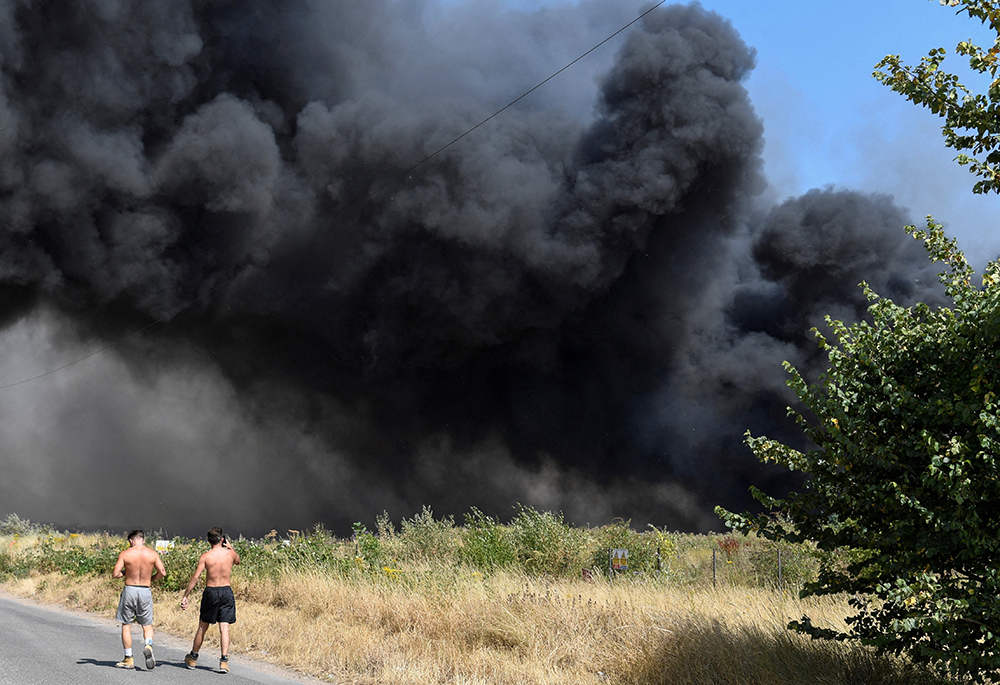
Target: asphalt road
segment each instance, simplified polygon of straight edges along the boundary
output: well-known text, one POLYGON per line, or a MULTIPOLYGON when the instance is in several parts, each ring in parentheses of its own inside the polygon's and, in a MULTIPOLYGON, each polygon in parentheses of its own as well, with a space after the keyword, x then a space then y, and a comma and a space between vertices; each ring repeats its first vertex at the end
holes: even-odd
POLYGON ((133 625, 133 648, 137 654, 135 670, 117 669, 114 664, 122 658, 120 627, 112 621, 70 611, 47 608, 7 597, 0 597, 0 685, 56 685, 102 683, 182 683, 192 685, 196 683, 289 685, 306 682, 291 674, 280 674, 275 667, 247 661, 236 655, 231 658, 231 672, 227 675, 217 673, 218 655, 202 652, 197 669, 186 669, 183 658, 190 647, 189 641, 156 633, 154 638, 155 670, 145 671, 141 653, 141 628, 133 625))

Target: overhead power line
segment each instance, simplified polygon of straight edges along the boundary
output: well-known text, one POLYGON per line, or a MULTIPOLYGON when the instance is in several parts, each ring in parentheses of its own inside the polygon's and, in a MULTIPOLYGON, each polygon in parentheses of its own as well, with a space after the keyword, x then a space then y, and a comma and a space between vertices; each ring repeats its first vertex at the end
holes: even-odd
MULTIPOLYGON (((421 166, 504 112, 573 66, 635 24, 666 2, 666 0, 661 0, 627 24, 623 26, 603 40, 519 96, 484 119, 402 172, 401 177, 405 177, 421 166)), ((367 197, 376 194, 393 183, 389 182, 370 192, 367 197)))

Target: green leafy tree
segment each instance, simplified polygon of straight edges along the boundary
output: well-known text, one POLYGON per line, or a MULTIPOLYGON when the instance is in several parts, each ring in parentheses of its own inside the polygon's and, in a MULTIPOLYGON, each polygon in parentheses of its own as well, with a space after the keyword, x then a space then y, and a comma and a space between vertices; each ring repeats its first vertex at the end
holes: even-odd
POLYGON ((1000 63, 1000 2, 985 0, 939 0, 940 4, 950 6, 989 27, 998 36, 992 46, 980 47, 969 41, 959 42, 954 52, 967 58, 974 79, 978 80, 977 74, 982 75, 984 84, 988 80, 985 92, 979 93, 961 82, 959 76, 943 69, 943 63, 947 55, 945 48, 935 48, 915 66, 904 65, 898 55, 887 55, 876 67, 875 78, 914 103, 925 106, 944 119, 942 130, 947 146, 958 151, 957 160, 979 178, 973 188, 974 193, 1000 192, 1000 79, 997 74, 1000 63))
MULTIPOLYGON (((804 411, 788 409, 813 447, 803 452, 765 437, 746 436, 746 442, 760 460, 778 463, 808 476, 801 490, 778 499, 753 488, 753 494, 771 514, 751 515, 717 510, 731 528, 774 540, 814 542, 826 555, 816 580, 804 586, 803 597, 847 593, 852 611, 846 632, 814 624, 807 615, 789 626, 817 638, 858 640, 885 652, 900 653, 979 682, 1000 675, 1000 337, 1000 265, 988 264, 979 286, 967 261, 939 224, 928 218, 927 230, 907 229, 924 242, 931 260, 945 265, 941 277, 949 305, 902 307, 862 286, 870 302, 870 320, 849 325, 827 318, 831 339, 813 330, 830 366, 814 384, 806 381, 793 366, 785 365, 804 411)), ((898 56, 887 56, 876 68, 876 79, 942 118, 946 145, 958 151, 957 161, 978 176, 975 193, 1000 192, 1000 80, 997 75, 1000 46, 1000 3, 980 0, 940 0, 990 28, 998 37, 988 49, 963 41, 955 50, 968 58, 972 72, 989 78, 985 93, 976 93, 942 67, 947 51, 935 48, 916 66, 905 66, 898 56)))
POLYGON ((908 230, 924 242, 932 260, 945 264, 941 277, 950 306, 906 308, 879 297, 865 285, 871 319, 849 325, 827 318, 833 340, 813 330, 829 361, 829 369, 813 384, 786 363, 791 386, 807 411, 788 410, 815 447, 803 452, 767 438, 747 436, 747 443, 759 459, 784 465, 809 476, 801 490, 779 500, 753 488, 754 496, 775 515, 738 514, 717 510, 731 528, 775 540, 814 541, 821 551, 851 550, 850 563, 824 562, 816 580, 805 585, 803 597, 847 593, 853 612, 847 633, 813 624, 807 616, 789 626, 817 638, 855 639, 889 653, 908 652, 916 661, 934 664, 956 674, 981 676, 1000 669, 1000 350, 1000 266, 995 262, 987 267, 981 288, 974 285, 971 266, 940 226, 929 220, 926 231, 908 230))

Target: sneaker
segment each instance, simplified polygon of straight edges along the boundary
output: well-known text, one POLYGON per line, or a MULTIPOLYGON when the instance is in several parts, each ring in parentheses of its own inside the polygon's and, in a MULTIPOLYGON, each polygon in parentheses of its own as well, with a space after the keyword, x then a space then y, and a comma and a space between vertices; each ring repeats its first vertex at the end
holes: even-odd
POLYGON ((188 669, 195 669, 197 662, 197 657, 192 653, 185 654, 184 660, 186 665, 188 669))
POLYGON ((229 673, 229 669, 228 658, 220 659, 219 670, 220 673, 229 673))
POLYGON ((134 664, 132 656, 125 656, 122 661, 116 663, 115 665, 117 668, 130 669, 134 669, 134 664))
POLYGON ((155 660, 153 655, 152 646, 148 644, 143 647, 143 652, 145 663, 147 669, 152 670, 155 666, 155 660))

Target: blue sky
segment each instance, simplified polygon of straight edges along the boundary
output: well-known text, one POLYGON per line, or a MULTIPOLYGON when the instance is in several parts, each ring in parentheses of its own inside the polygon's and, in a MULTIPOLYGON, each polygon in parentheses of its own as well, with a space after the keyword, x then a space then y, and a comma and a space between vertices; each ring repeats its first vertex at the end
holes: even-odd
MULTIPOLYGON (((761 3, 744 0, 702 0, 701 5, 728 18, 746 42, 757 50, 757 66, 747 85, 765 128, 765 168, 775 202, 826 185, 890 194, 920 225, 928 213, 945 224, 977 267, 1000 254, 1000 198, 972 195, 973 176, 954 162, 955 152, 944 147, 938 118, 879 84, 871 75, 875 64, 886 54, 900 54, 908 64, 916 62, 933 47, 946 47, 950 54, 959 40, 972 39, 980 44, 992 44, 989 32, 978 23, 935 0, 838 0, 770 0, 761 3)), ((510 6, 530 10, 546 5, 566 5, 568 0, 506 0, 510 6)), ((959 72, 965 63, 953 55, 944 63, 959 72)), ((650 3, 627 0, 638 13, 650 3)))

